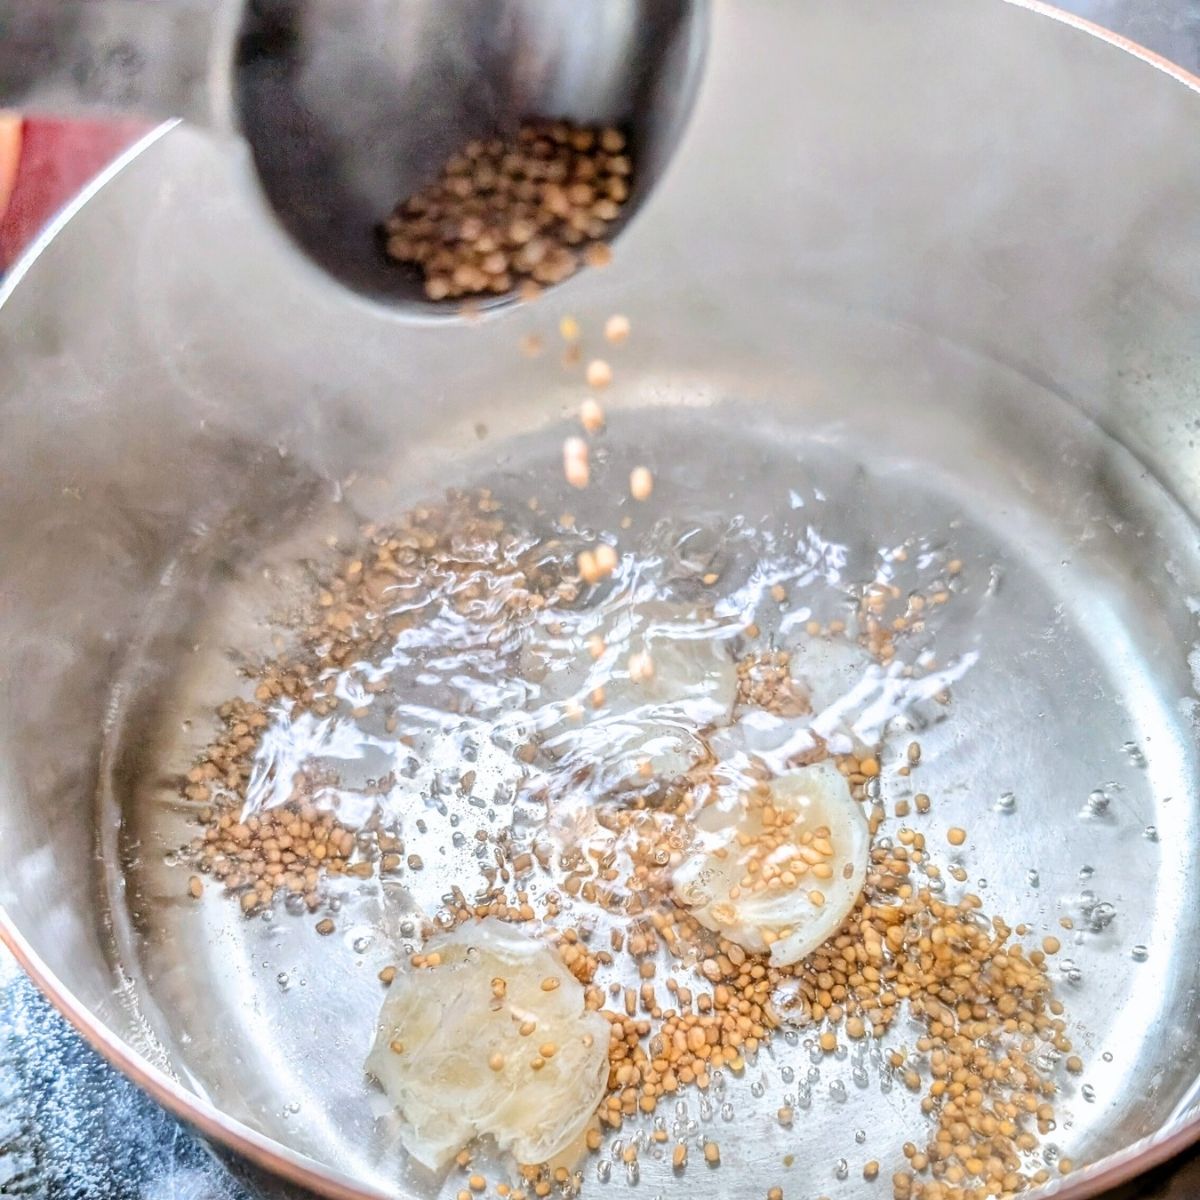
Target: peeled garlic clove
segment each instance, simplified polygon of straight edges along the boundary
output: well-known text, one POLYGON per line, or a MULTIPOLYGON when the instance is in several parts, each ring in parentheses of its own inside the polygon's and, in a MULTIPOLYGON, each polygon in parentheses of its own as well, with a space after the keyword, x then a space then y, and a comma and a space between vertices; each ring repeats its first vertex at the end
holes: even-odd
POLYGON ((412 1156, 428 1168, 439 1169, 467 1142, 486 1133, 521 1162, 544 1162, 574 1141, 590 1119, 607 1086, 609 1029, 606 1019, 585 1009, 583 988, 548 947, 512 926, 490 918, 465 925, 426 944, 425 955, 440 954, 438 966, 406 969, 395 977, 381 1011, 378 1035, 365 1065, 399 1110, 401 1141, 412 1156), (548 1043, 556 1048, 549 1058, 539 1053, 548 1043))
POLYGON ((697 816, 697 845, 673 875, 674 896, 704 926, 755 953, 769 952, 774 965, 787 965, 803 959, 835 933, 854 907, 865 881, 871 837, 866 817, 840 773, 827 762, 781 774, 761 789, 713 804, 697 816))

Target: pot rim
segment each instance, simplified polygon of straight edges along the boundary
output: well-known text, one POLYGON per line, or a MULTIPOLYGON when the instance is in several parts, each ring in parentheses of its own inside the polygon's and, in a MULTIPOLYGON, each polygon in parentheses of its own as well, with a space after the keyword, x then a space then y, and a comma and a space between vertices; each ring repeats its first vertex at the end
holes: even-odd
MULTIPOLYGON (((387 1200, 387 1195, 294 1151, 223 1112, 153 1064, 99 1020, 73 993, 67 990, 19 932, 4 907, 0 905, 0 940, 48 1000, 96 1052, 176 1117, 198 1131, 202 1137, 216 1141, 268 1173, 333 1200, 387 1200)), ((1030 1197, 1054 1195, 1055 1200, 1086 1200, 1130 1181, 1176 1157, 1200 1141, 1199 1111, 1168 1128, 1143 1138, 1066 1178, 1030 1193, 1030 1197)), ((180 122, 173 120, 157 126, 120 155, 65 206, 18 258, 0 288, 0 308, 49 243, 92 197, 132 161, 180 122)), ((1200 95, 1200 77, 1125 36, 1040 0, 1003 0, 1007 4, 1072 27, 1129 54, 1200 95)))

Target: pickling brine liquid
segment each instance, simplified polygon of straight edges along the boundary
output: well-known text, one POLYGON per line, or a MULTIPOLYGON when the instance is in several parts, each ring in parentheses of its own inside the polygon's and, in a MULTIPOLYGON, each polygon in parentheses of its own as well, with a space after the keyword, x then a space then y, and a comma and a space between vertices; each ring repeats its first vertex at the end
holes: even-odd
POLYGON ((729 402, 708 408, 617 411, 591 439, 587 489, 562 479, 564 425, 481 449, 437 496, 361 478, 258 561, 235 564, 212 591, 141 737, 140 768, 123 772, 123 896, 115 923, 166 1061, 224 1109, 307 1154, 386 1191, 592 1194, 634 1184, 652 1194, 859 1195, 870 1185, 917 1198, 933 1184, 994 1194, 1058 1178, 1102 1152, 1137 1051, 1120 1035, 1110 996, 1149 998, 1145 961, 1168 951, 1170 896, 1154 886, 1174 812, 1161 799, 1192 767, 1169 733, 1178 715, 1116 635, 1137 580, 1090 555, 1074 511, 1030 488, 996 442, 994 463, 966 460, 949 440, 919 459, 884 427, 779 422, 772 413, 729 402), (1155 826, 1114 880, 1075 878, 1127 826, 1155 826), (654 481, 647 499, 630 496, 630 473, 644 466, 654 481), (586 1053, 564 1069, 575 1022, 586 1053), (554 1149, 546 1163, 519 1164, 537 1146, 554 1149), (540 1015, 539 986, 559 1007, 540 1015))

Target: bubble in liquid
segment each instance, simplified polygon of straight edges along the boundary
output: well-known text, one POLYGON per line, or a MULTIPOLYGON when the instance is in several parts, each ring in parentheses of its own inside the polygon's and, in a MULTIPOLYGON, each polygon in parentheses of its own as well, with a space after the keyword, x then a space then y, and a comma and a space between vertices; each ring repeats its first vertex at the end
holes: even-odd
POLYGON ((756 1098, 761 1098, 765 1093, 765 1088, 762 1082, 756 1080, 751 1086, 750 1090, 752 1095, 756 1098))
POLYGON ((354 939, 352 943, 352 950, 358 954, 363 954, 370 948, 373 938, 369 935, 363 935, 354 939))
POLYGON ((811 1104, 811 1090, 807 1085, 803 1085, 798 1089, 795 1102, 797 1107, 804 1109, 808 1109, 811 1104))
POLYGON ((714 1112, 712 1103, 705 1097, 701 1097, 699 1104, 699 1114, 702 1121, 711 1121, 714 1112))
POLYGON ((286 992, 290 986, 290 978, 287 972, 280 972, 276 977, 276 981, 281 990, 286 992))
POLYGON ((1102 1058, 1104 1062, 1111 1063, 1114 1057, 1111 1052, 1106 1051, 1102 1054, 1102 1058))
POLYGON ((1143 962, 1147 961, 1149 954, 1147 947, 1143 945, 1139 944, 1133 947, 1131 951, 1131 956, 1135 962, 1143 962))
POLYGON ((1081 883, 1086 882, 1091 879, 1094 874, 1094 867, 1085 864, 1078 869, 1078 879, 1081 883))
POLYGON ((727 1122, 732 1121, 734 1117, 734 1109, 731 1103, 727 1102, 721 1105, 720 1114, 723 1120, 727 1122))
POLYGON ((1086 804, 1086 811, 1092 815, 1101 816, 1107 812, 1112 799, 1101 789, 1094 789, 1088 796, 1086 804))
POLYGON ((1123 748, 1131 764, 1138 768, 1143 768, 1147 766, 1147 760, 1144 753, 1136 742, 1132 741, 1128 741, 1123 744, 1123 748))
POLYGON ((831 1098, 836 1102, 841 1103, 845 1101, 847 1097, 847 1092, 844 1083, 840 1080, 835 1080, 830 1084, 829 1091, 831 1098))
POLYGON ((1007 791, 1000 794, 994 806, 996 811, 1003 813, 1012 813, 1016 808, 1016 798, 1013 792, 1007 791))
POLYGON ((788 1084, 792 1083, 795 1077, 793 1068, 789 1066, 783 1066, 780 1071, 780 1078, 783 1083, 788 1084))
POLYGON ((688 1105, 686 1101, 681 1100, 676 1102, 675 1107, 675 1113, 678 1119, 685 1120, 688 1116, 688 1105))
POLYGON ((1107 928, 1118 913, 1113 905, 1107 902, 1101 902, 1094 907, 1088 915, 1089 926, 1094 932, 1099 932, 1107 928))
POLYGON ((597 1163, 596 1170, 597 1179, 601 1183, 608 1183, 611 1176, 611 1163, 607 1160, 602 1160, 597 1163))
POLYGON ((835 1169, 835 1176, 839 1181, 843 1181, 847 1179, 849 1174, 849 1165, 846 1159, 839 1159, 836 1164, 835 1169))
POLYGON ((1158 842, 1158 832, 1156 826, 1152 825, 1147 825, 1143 832, 1143 836, 1147 841, 1154 842, 1158 842))
POLYGON ((811 1066, 806 1073, 807 1078, 810 1083, 814 1083, 819 1081, 821 1077, 821 1071, 815 1066, 811 1066))
POLYGON ((861 1065, 857 1065, 853 1068, 852 1077, 854 1082, 858 1087, 863 1088, 867 1087, 869 1082, 868 1074, 865 1068, 861 1065))
POLYGON ((865 1144, 867 1137, 866 1131, 863 1129, 856 1130, 854 1135, 856 1143, 860 1145, 865 1144))
POLYGON ((1038 871, 1031 867, 1027 872, 1026 876, 1028 885, 1032 887, 1038 887, 1040 884, 1040 876, 1038 871))
POLYGON ((300 1104, 294 1101, 289 1103, 285 1107, 285 1113, 291 1115, 295 1115, 299 1113, 301 1108, 300 1104))
POLYGON ((1091 1103, 1095 1102, 1096 1094, 1094 1087, 1089 1084, 1084 1084, 1081 1089, 1081 1095, 1085 1102, 1091 1103))
POLYGON ((637 1160, 626 1164, 626 1176, 629 1184, 634 1185, 638 1183, 640 1176, 640 1168, 637 1160))

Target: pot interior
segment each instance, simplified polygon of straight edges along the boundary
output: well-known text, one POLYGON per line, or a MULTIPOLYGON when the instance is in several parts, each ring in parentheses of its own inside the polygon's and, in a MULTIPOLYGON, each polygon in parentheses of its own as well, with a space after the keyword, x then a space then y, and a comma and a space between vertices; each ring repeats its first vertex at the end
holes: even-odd
MULTIPOLYGON (((428 870, 336 882, 333 935, 282 906, 248 918, 212 885, 193 901, 180 851, 197 832, 176 783, 213 735, 213 709, 246 686, 238 668, 272 652, 273 619, 308 597, 340 545, 453 487, 486 487, 531 530, 571 508, 577 531, 617 529, 628 552, 666 573, 699 544, 727 571, 729 600, 756 614, 777 579, 788 585, 771 612, 778 636, 837 612, 882 571, 904 593, 947 592, 928 647, 950 693, 909 707, 882 763, 883 838, 919 826, 940 872, 936 895, 978 895, 982 913, 1062 944, 1046 966, 1082 1070, 1064 1071, 1065 1053, 1041 1047, 1059 1090, 1029 1168, 1101 1162, 1192 1117, 1197 1081, 1196 616, 1200 587, 1195 434, 1200 425, 1200 194, 1200 96, 1143 61, 1045 16, 1005 5, 930 4, 902 13, 857 1, 834 12, 752 3, 717 7, 698 108, 672 169, 617 249, 616 265, 483 323, 406 323, 347 299, 314 273, 245 204, 248 170, 236 150, 180 126, 153 139, 62 225, 8 292, 0 317, 6 438, 0 446, 0 540, 5 562, 0 632, 10 669, 0 714, 4 770, 0 902, 53 981, 131 1050, 236 1122, 329 1173, 387 1194, 454 1195, 463 1179, 426 1173, 403 1154, 387 1104, 363 1070, 383 992, 376 972, 419 947, 414 927, 478 867, 454 835, 518 819, 497 803, 439 810, 425 793, 395 813, 428 870), (592 340, 614 311, 628 315, 634 334, 617 350, 590 490, 576 495, 560 480, 562 438, 574 433, 583 377, 558 363, 557 320, 570 312, 592 340), (623 484, 637 463, 654 470, 654 497, 635 508, 623 484), (934 798, 928 817, 895 816, 918 790, 934 798), (919 772, 895 773, 911 738, 922 744, 919 772), (533 332, 551 349, 530 361, 517 348, 533 332)), ((886 1035, 822 1054, 815 1027, 786 1028, 708 1094, 685 1090, 613 1137, 643 1139, 636 1180, 611 1140, 581 1163, 583 1190, 861 1196, 872 1159, 887 1191, 906 1142, 925 1144, 929 1123, 888 1054, 910 1052, 920 1030, 899 1020, 886 1035), (719 1140, 721 1169, 672 1170, 671 1145, 719 1140)))

